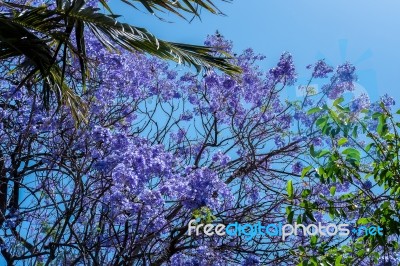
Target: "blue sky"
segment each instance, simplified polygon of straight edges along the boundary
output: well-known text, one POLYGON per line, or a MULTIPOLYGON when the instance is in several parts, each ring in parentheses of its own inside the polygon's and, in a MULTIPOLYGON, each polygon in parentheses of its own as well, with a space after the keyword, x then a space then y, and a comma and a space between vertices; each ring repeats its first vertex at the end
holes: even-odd
POLYGON ((357 66, 360 86, 366 90, 372 99, 376 99, 380 95, 387 93, 400 101, 400 30, 400 2, 393 0, 380 1, 358 0, 347 1, 343 0, 328 1, 312 0, 282 0, 278 1, 264 0, 233 0, 232 4, 215 1, 226 16, 216 16, 203 11, 202 21, 196 20, 190 23, 168 14, 161 15, 172 23, 162 22, 154 16, 133 10, 119 1, 113 1, 111 5, 116 13, 123 15, 122 21, 138 26, 145 27, 158 37, 170 41, 202 44, 206 36, 218 30, 227 38, 234 41, 235 49, 239 52, 246 48, 251 47, 257 52, 268 56, 264 67, 271 67, 276 62, 283 51, 290 51, 293 55, 298 69, 300 81, 307 78, 304 66, 319 59, 325 58, 327 62, 335 66, 345 61, 349 61, 357 66))

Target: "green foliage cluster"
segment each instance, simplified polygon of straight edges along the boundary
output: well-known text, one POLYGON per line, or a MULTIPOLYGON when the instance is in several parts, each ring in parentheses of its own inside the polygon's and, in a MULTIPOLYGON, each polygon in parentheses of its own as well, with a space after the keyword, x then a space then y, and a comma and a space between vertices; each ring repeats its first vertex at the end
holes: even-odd
MULTIPOLYGON (((316 150, 312 144, 310 148, 310 155, 316 164, 303 168, 302 177, 310 177, 319 179, 322 184, 328 184, 348 182, 353 186, 350 192, 336 195, 336 187, 332 184, 329 195, 318 195, 326 204, 325 210, 329 214, 330 219, 343 222, 354 221, 356 226, 367 225, 378 225, 384 229, 384 236, 363 235, 334 244, 323 241, 317 241, 316 237, 311 238, 309 245, 305 245, 299 250, 303 250, 302 254, 298 254, 301 258, 299 266, 312 265, 359 265, 366 256, 372 257, 371 265, 377 265, 380 258, 384 252, 397 253, 400 247, 396 239, 400 233, 400 172, 399 161, 400 139, 399 133, 400 123, 400 110, 393 114, 380 102, 380 111, 363 110, 359 115, 354 115, 349 108, 342 105, 345 99, 341 98, 334 102, 332 108, 326 105, 309 110, 309 114, 318 112, 322 114, 315 123, 317 127, 331 142, 330 149, 316 150), (363 186, 364 182, 371 182, 371 188, 363 186)), ((317 204, 310 202, 308 198, 311 192, 303 189, 300 200, 300 205, 306 213, 312 213, 319 209, 317 204)), ((289 198, 293 197, 293 189, 291 183, 288 183, 288 190, 289 198)), ((289 223, 293 220, 293 214, 288 212, 289 223)))

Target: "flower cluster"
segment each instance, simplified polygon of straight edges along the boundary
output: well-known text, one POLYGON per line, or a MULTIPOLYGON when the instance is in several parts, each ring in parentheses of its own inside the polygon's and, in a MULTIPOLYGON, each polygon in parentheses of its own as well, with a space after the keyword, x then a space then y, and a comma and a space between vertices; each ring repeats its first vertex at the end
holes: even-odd
POLYGON ((326 64, 325 60, 319 60, 318 62, 313 65, 309 65, 308 64, 307 69, 309 69, 313 68, 312 77, 315 78, 327 78, 329 73, 333 72, 333 67, 330 66, 326 64))

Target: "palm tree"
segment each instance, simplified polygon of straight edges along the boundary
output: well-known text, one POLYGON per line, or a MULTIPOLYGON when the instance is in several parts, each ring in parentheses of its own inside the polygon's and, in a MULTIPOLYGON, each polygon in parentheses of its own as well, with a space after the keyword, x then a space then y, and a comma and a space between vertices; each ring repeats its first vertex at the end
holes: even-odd
MULTIPOLYGON (((240 72, 239 68, 229 62, 229 55, 225 54, 219 57, 211 56, 213 48, 165 41, 158 39, 145 29, 119 22, 105 0, 99 1, 108 13, 102 13, 99 8, 92 7, 87 5, 87 0, 56 0, 53 5, 34 6, 27 4, 18 4, 14 2, 0 2, 0 60, 8 60, 21 57, 25 60, 15 68, 24 68, 25 77, 21 80, 19 87, 24 86, 27 81, 42 81, 43 87, 41 92, 47 106, 52 92, 56 95, 59 104, 65 104, 70 107, 76 119, 83 118, 84 106, 74 90, 67 85, 65 78, 66 65, 71 56, 79 58, 80 70, 83 88, 90 68, 86 57, 85 36, 85 29, 90 29, 94 35, 103 45, 112 50, 121 47, 130 51, 141 51, 161 58, 196 67, 197 70, 214 67, 228 74, 233 75, 240 72)), ((215 14, 220 13, 211 0, 120 0, 137 9, 142 5, 153 14, 157 11, 167 11, 182 17, 188 14, 194 17, 199 17, 199 9, 205 9, 215 14)))

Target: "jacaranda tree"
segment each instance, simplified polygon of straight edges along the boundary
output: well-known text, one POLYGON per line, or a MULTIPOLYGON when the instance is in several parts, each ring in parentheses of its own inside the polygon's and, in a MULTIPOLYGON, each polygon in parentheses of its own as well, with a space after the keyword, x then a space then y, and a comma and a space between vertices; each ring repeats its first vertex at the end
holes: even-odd
MULTIPOLYGON (((291 253, 307 240, 301 237, 282 242, 279 237, 268 238, 259 236, 250 241, 243 237, 228 238, 187 235, 187 224, 194 217, 210 222, 250 222, 275 223, 287 221, 286 212, 291 198, 286 191, 288 178, 300 178, 303 156, 311 144, 322 145, 320 134, 312 126, 318 115, 305 115, 312 105, 324 103, 327 94, 335 96, 353 88, 354 68, 346 64, 334 70, 321 61, 315 65, 311 74, 313 79, 325 77, 332 72, 331 86, 338 86, 318 96, 308 92, 302 100, 286 101, 280 97, 280 91, 295 84, 296 74, 291 55, 284 52, 276 67, 264 72, 256 65, 265 58, 248 49, 235 58, 235 63, 244 70, 238 80, 220 72, 208 71, 201 77, 175 70, 160 60, 137 53, 126 52, 114 53, 104 48, 99 41, 88 33, 87 55, 95 66, 86 87, 79 95, 88 107, 87 123, 76 124, 67 106, 58 106, 56 99, 49 102, 50 109, 43 108, 44 100, 37 92, 41 90, 40 82, 19 88, 17 83, 25 73, 21 70, 3 72, 1 82, 1 173, 2 253, 9 265, 20 262, 59 265, 111 265, 128 264, 141 265, 184 264, 221 265, 259 262, 280 265, 297 263, 291 253)), ((79 58, 66 66, 65 77, 71 83, 81 81, 79 58)), ((212 36, 204 44, 232 54, 232 44, 219 36, 212 36)), ((19 62, 14 59, 1 65, 4 70, 12 69, 19 62)), ((326 189, 324 185, 319 185, 319 189, 326 189)))

